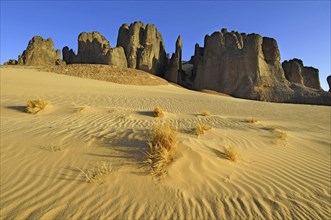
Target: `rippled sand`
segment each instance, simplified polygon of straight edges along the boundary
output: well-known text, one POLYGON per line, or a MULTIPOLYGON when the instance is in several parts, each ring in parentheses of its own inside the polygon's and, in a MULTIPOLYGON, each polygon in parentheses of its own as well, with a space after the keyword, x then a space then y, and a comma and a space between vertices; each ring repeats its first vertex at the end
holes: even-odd
POLYGON ((331 219, 331 176, 330 139, 331 107, 319 106, 266 103, 232 98, 190 91, 173 85, 143 86, 118 84, 20 68, 1 68, 1 218, 10 219, 42 218, 47 219, 229 219, 331 219), (153 179, 144 163, 149 131, 157 121, 166 121, 177 127, 179 133, 175 161, 169 166, 167 175, 159 180, 153 179), (78 168, 85 170, 94 166, 98 161, 108 161, 113 169, 98 183, 88 183, 78 168), (52 103, 36 115, 31 115, 24 112, 25 101, 39 97, 52 103), (224 146, 236 146, 240 157, 237 162, 226 160, 223 155, 224 146), (192 130, 198 122, 213 126, 201 136, 195 136, 192 130), (154 118, 151 112, 155 106, 161 106, 166 113, 163 119, 154 118), (200 116, 203 111, 211 112, 209 116, 200 116), (256 119, 256 123, 247 122, 251 118, 256 119))

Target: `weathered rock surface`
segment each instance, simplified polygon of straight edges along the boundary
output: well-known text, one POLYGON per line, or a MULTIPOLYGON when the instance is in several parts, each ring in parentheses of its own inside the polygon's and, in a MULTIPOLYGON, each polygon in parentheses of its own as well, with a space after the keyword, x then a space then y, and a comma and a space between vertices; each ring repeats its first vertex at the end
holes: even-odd
POLYGON ((117 46, 123 47, 127 60, 128 67, 143 70, 156 75, 163 75, 167 65, 167 60, 163 40, 161 34, 157 30, 153 24, 147 24, 146 26, 141 22, 135 22, 129 25, 124 24, 120 27, 117 42, 117 46))
POLYGON ((302 60, 298 59, 291 59, 293 60, 285 61, 282 64, 285 73, 285 77, 286 77, 288 81, 302 84, 304 86, 316 89, 321 89, 319 78, 319 70, 315 68, 311 67, 308 67, 304 66, 302 60))
POLYGON ((127 62, 124 50, 122 47, 118 47, 114 48, 111 48, 109 51, 109 62, 108 64, 120 67, 127 67, 127 62))
POLYGON ((98 32, 86 33, 88 32, 82 32, 78 37, 78 53, 76 59, 76 63, 89 64, 108 64, 107 54, 110 48, 110 44, 105 37, 98 32))
MULTIPOLYGON (((210 36, 206 35, 203 48, 196 44, 195 55, 191 58, 190 63, 194 65, 191 76, 185 78, 188 79, 183 86, 191 85, 190 88, 198 90, 208 89, 227 94, 235 97, 265 101, 278 102, 325 104, 331 105, 331 95, 321 90, 316 90, 297 84, 293 84, 286 79, 283 69, 280 63, 280 52, 278 48, 276 40, 255 34, 251 34, 247 35, 243 33, 233 32, 229 32, 225 29, 221 29, 223 31, 214 33, 210 36)), ((310 81, 309 87, 315 86, 314 75, 310 73, 308 75, 312 77, 303 80, 310 81)))
POLYGON ((88 33, 83 31, 78 37, 78 53, 76 56, 75 52, 67 47, 64 47, 62 51, 63 55, 63 60, 68 64, 100 64, 113 65, 121 67, 127 67, 126 59, 123 48, 117 47, 119 48, 111 48, 109 41, 102 35, 98 32, 94 32, 88 33))
POLYGON ((76 55, 74 51, 72 49, 68 50, 70 49, 66 46, 62 49, 62 53, 63 59, 66 63, 67 64, 71 64, 75 63, 75 59, 76 55))
POLYGON ((179 35, 176 41, 176 46, 175 53, 173 53, 171 59, 170 59, 168 67, 166 71, 165 78, 166 79, 171 82, 178 83, 180 79, 178 77, 182 75, 183 71, 182 66, 182 39, 179 35))
POLYGON ((34 36, 29 42, 27 47, 19 57, 18 62, 18 64, 23 65, 55 65, 55 61, 60 60, 60 51, 58 50, 54 51, 54 44, 51 38, 49 38, 46 40, 39 36, 34 36))
POLYGON ((18 61, 14 59, 10 59, 6 62, 2 64, 5 65, 17 65, 18 63, 18 61))
POLYGON ((331 76, 330 74, 327 78, 327 80, 329 87, 329 92, 331 92, 331 76))

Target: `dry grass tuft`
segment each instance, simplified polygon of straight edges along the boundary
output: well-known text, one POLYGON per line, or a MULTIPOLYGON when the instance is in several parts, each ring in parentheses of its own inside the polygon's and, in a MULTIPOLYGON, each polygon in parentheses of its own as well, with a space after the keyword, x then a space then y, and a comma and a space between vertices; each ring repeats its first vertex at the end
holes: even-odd
POLYGON ((210 125, 206 124, 198 123, 194 129, 195 136, 196 135, 198 136, 204 134, 204 131, 210 130, 212 127, 210 125))
POLYGON ((173 160, 176 146, 177 138, 177 130, 168 123, 160 123, 155 125, 155 126, 151 133, 150 139, 148 143, 148 149, 146 153, 146 162, 150 167, 150 173, 155 177, 160 177, 167 172, 167 167, 173 160))
POLYGON ((281 130, 275 129, 275 133, 276 133, 278 139, 282 140, 286 140, 287 138, 287 133, 281 130))
POLYGON ((249 119, 245 121, 248 123, 254 124, 258 122, 258 120, 252 117, 249 119))
POLYGON ((205 111, 201 113, 201 116, 210 116, 210 113, 207 111, 205 111))
POLYGON ((102 183, 102 179, 105 175, 109 174, 112 170, 112 166, 111 166, 110 162, 106 161, 98 161, 96 165, 93 167, 89 169, 85 170, 82 169, 77 167, 77 168, 84 176, 86 180, 86 182, 91 183, 97 183, 101 184, 102 183))
POLYGON ((34 100, 28 100, 27 103, 26 108, 26 112, 32 114, 36 114, 40 111, 44 109, 48 104, 48 102, 44 100, 38 99, 34 100))
POLYGON ((159 106, 155 107, 155 109, 153 111, 154 118, 155 117, 163 117, 164 115, 163 109, 160 107, 159 106))
POLYGON ((64 149, 63 145, 50 145, 50 150, 53 152, 63 151, 64 149))
POLYGON ((238 157, 238 153, 237 148, 233 146, 228 146, 230 147, 224 147, 224 154, 226 159, 233 161, 237 161, 238 157))

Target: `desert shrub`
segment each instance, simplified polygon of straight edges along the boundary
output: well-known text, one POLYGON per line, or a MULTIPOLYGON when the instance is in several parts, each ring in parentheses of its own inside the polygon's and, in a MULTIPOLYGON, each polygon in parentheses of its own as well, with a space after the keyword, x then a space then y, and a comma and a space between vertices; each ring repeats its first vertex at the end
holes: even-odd
POLYGON ((211 128, 211 126, 207 124, 199 123, 198 123, 194 129, 195 136, 196 135, 198 136, 204 134, 204 131, 210 130, 211 128))
POLYGON ((160 123, 155 125, 150 135, 150 139, 148 143, 148 148, 146 153, 146 162, 150 168, 150 173, 156 177, 160 177, 167 172, 167 167, 173 160, 176 146, 177 138, 177 130, 168 123, 160 123))
POLYGON ((163 117, 164 115, 163 109, 160 107, 159 106, 155 107, 155 109, 153 111, 154 118, 155 117, 163 117))
POLYGON ((281 130, 275 129, 275 133, 276 133, 278 139, 285 140, 287 139, 287 133, 281 130))
POLYGON ((96 165, 94 167, 84 170, 80 168, 77 168, 84 176, 86 180, 86 182, 91 183, 97 183, 101 184, 102 182, 102 177, 103 177, 107 174, 108 174, 112 171, 112 167, 110 163, 107 161, 98 161, 96 165))
POLYGON ((210 113, 207 111, 205 111, 201 113, 201 116, 210 116, 210 113))
POLYGON ((38 99, 34 100, 28 100, 27 103, 26 108, 26 112, 31 114, 35 114, 44 109, 48 104, 48 102, 44 100, 38 99))
POLYGON ((257 123, 258 120, 252 117, 251 118, 246 120, 247 123, 253 123, 251 124, 257 123))
POLYGON ((232 161, 236 161, 238 158, 238 153, 237 148, 233 146, 228 146, 230 147, 224 147, 224 154, 225 158, 232 161))

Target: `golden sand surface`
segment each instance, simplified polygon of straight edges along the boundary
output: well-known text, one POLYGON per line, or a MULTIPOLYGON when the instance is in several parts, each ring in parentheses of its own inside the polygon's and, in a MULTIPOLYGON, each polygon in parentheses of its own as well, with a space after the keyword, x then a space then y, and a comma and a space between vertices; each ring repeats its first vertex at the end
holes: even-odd
MULTIPOLYGON (((88 68, 82 71, 80 67, 70 66, 60 70, 78 71, 76 75, 86 77, 79 78, 61 74, 28 68, 11 67, 1 68, 1 170, 0 219, 331 219, 331 213, 331 139, 331 108, 326 106, 283 104, 259 102, 197 92, 174 86, 146 73, 143 78, 131 77, 130 85, 126 85, 129 77, 117 78, 121 73, 110 82, 88 79, 97 68, 88 68), (160 178, 154 178, 149 172, 145 157, 151 130, 155 123, 166 122, 177 128, 177 142, 173 161, 167 166, 167 173, 160 178), (36 114, 25 113, 26 102, 37 98, 48 101, 47 107, 36 114), (235 163, 225 157, 225 148, 234 146, 239 154, 235 163), (211 126, 200 135, 193 133, 198 123, 211 126), (165 113, 162 118, 153 117, 152 110, 159 105, 165 113), (98 179, 94 182, 88 181, 83 172, 98 179)), ((128 77, 131 70, 123 71, 128 77)), ((102 66, 100 72, 108 71, 102 66)))

